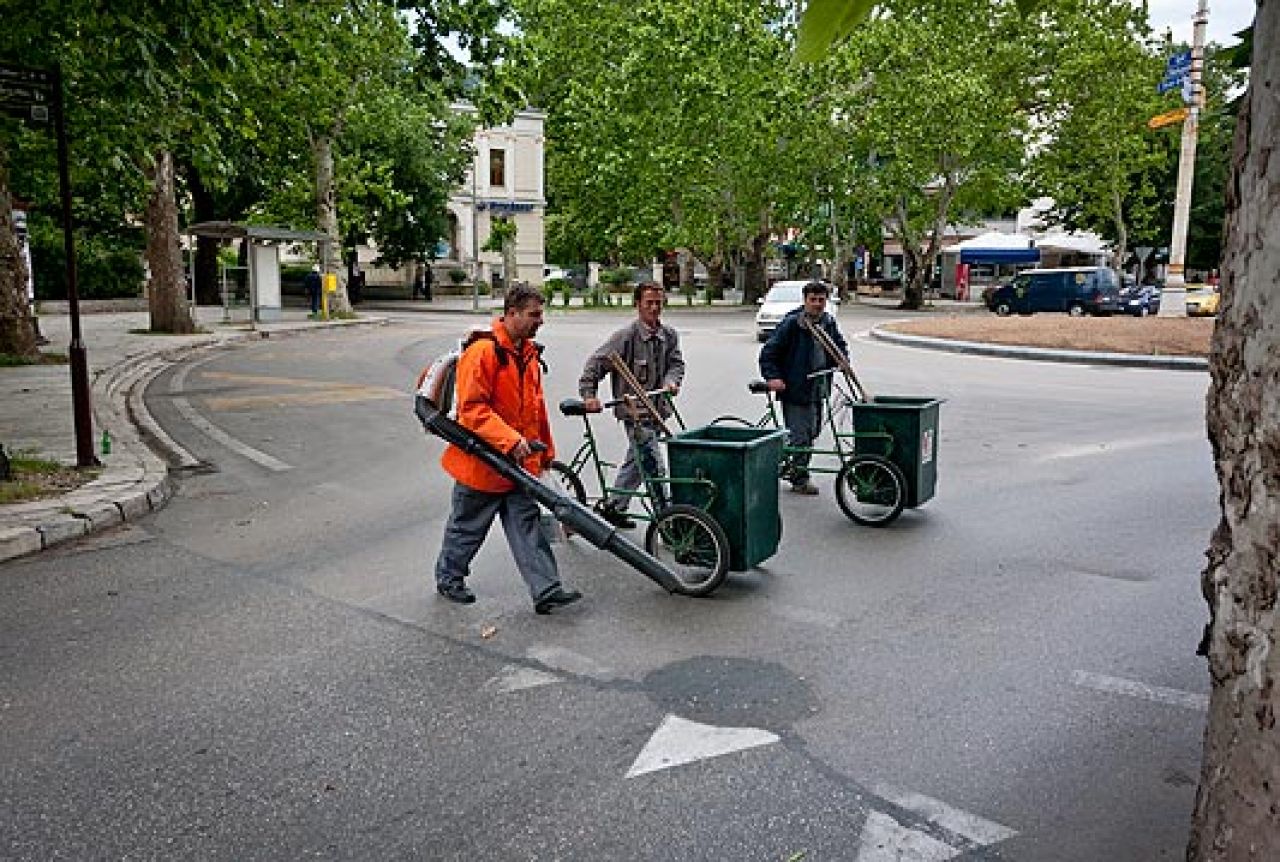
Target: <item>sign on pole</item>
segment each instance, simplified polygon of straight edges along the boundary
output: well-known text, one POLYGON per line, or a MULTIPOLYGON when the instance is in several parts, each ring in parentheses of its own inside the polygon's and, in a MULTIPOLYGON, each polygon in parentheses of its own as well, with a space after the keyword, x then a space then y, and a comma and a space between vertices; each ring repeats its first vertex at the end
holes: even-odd
POLYGON ((1181 122, 1187 118, 1189 114, 1188 108, 1183 107, 1157 115, 1148 120, 1147 124, 1150 129, 1155 129, 1181 122))
POLYGON ((0 113, 4 113, 26 121, 44 123, 49 121, 51 108, 54 101, 54 78, 51 72, 0 63, 0 113))

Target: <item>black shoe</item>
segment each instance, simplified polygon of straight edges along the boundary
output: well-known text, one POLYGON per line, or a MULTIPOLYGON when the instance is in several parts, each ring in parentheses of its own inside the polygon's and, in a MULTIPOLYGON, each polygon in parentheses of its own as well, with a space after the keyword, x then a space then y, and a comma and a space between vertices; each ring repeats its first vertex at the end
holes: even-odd
POLYGON ((540 615, 545 615, 550 613, 552 609, 569 605, 579 600, 583 597, 582 593, 576 590, 567 590, 557 587, 536 601, 534 608, 536 613, 540 615))
POLYGON ((605 520, 612 525, 620 529, 633 529, 637 523, 623 512, 611 506, 596 506, 597 513, 605 520))
POLYGON ((476 602, 476 595, 461 581, 437 583, 437 590, 440 595, 449 600, 461 604, 470 604, 476 602))

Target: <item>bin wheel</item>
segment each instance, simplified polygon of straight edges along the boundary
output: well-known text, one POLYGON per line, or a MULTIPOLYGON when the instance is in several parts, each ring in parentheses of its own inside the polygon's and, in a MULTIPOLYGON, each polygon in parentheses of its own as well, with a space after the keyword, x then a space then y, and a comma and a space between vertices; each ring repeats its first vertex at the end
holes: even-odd
POLYGON ((677 576, 682 594, 692 596, 706 596, 715 590, 727 577, 729 561, 729 542, 721 526, 702 509, 687 504, 674 504, 660 511, 648 527, 645 538, 645 550, 668 567, 677 576))
POLYGON ((906 500, 906 481, 901 469, 886 458, 876 455, 857 455, 842 466, 836 478, 836 495, 838 503, 844 514, 856 523, 864 526, 883 527, 895 520, 903 510, 906 500))
POLYGON ((585 506, 587 502, 587 496, 585 487, 579 476, 567 465, 559 461, 552 461, 548 466, 548 470, 552 476, 552 486, 558 490, 573 497, 576 501, 585 506))

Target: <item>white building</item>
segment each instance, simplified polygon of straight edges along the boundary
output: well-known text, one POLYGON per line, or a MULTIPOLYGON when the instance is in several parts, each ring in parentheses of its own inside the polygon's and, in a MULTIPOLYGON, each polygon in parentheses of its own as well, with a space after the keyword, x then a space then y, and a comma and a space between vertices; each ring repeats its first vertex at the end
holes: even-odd
MULTIPOLYGON (((545 192, 544 159, 544 113, 527 110, 518 112, 510 125, 478 129, 473 139, 474 155, 471 167, 462 185, 451 197, 449 203, 449 231, 445 239, 446 253, 437 268, 461 267, 470 277, 492 282, 495 273, 507 281, 500 253, 481 251, 489 237, 492 223, 497 219, 514 220, 517 229, 515 254, 516 270, 509 280, 541 285, 543 276, 545 192)), ((457 103, 455 110, 474 113, 474 107, 457 103)))
MULTIPOLYGON (((473 138, 473 160, 464 180, 448 201, 448 229, 438 248, 433 268, 436 289, 451 284, 450 271, 464 271, 466 284, 478 279, 493 284, 496 276, 506 282, 501 253, 483 251, 495 219, 511 219, 517 225, 514 280, 540 286, 543 282, 545 191, 544 160, 545 145, 544 132, 545 113, 532 110, 518 111, 510 125, 477 129, 473 138)), ((377 254, 376 248, 363 247, 358 254, 370 286, 409 290, 415 274, 411 267, 399 270, 371 265, 377 254)), ((452 105, 457 112, 475 114, 475 107, 463 102, 452 105)))

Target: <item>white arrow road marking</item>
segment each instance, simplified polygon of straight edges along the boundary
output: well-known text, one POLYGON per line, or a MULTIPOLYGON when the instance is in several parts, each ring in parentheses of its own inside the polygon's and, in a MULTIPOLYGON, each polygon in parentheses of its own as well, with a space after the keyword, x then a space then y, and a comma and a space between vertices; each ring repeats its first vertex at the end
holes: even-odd
POLYGON ((178 394, 183 391, 188 373, 194 368, 217 357, 212 356, 200 361, 184 366, 170 378, 169 392, 174 395, 173 402, 175 407, 188 423, 225 447, 270 470, 280 472, 292 469, 291 465, 285 463, 232 437, 199 414, 186 398, 178 394))
POLYGON ((500 693, 508 693, 559 682, 561 678, 550 673, 532 668, 515 665, 507 665, 502 668, 499 673, 486 682, 486 687, 494 689, 500 693))
POLYGON ((779 736, 764 730, 747 727, 720 727, 693 722, 669 713, 650 738, 626 774, 626 778, 778 742, 779 736))
POLYGON ((1115 694, 1120 694, 1199 711, 1207 711, 1208 699, 1206 695, 1175 689, 1149 685, 1140 682, 1078 670, 1073 673, 1072 681, 1075 685, 1115 694))
POLYGON ((939 800, 920 794, 885 786, 876 786, 873 792, 878 796, 916 814, 952 833, 965 838, 980 846, 996 843, 1015 836, 1017 832, 998 823, 984 819, 968 812, 953 807, 939 800))
POLYGON ((922 832, 907 828, 885 813, 872 810, 868 814, 862 830, 856 862, 939 862, 958 856, 961 851, 922 832))

